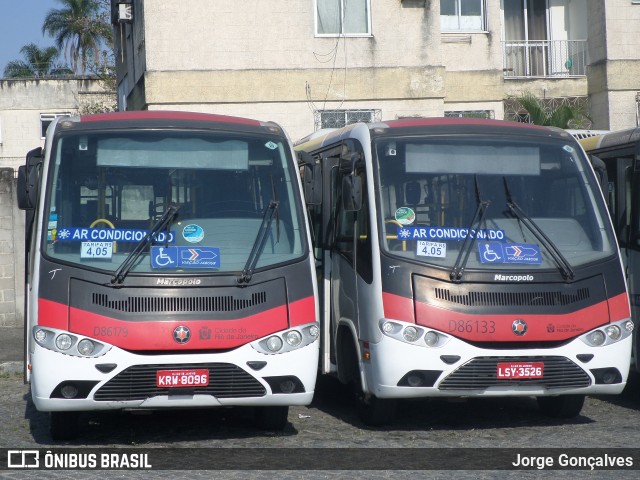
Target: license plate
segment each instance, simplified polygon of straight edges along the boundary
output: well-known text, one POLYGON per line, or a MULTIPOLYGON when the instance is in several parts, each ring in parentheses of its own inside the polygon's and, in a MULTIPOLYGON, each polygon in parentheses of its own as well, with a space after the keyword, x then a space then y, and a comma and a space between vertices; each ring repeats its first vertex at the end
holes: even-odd
POLYGON ((502 362, 497 364, 497 379, 532 379, 543 378, 544 368, 544 362, 502 362))
POLYGON ((156 372, 156 386, 163 388, 191 387, 206 386, 209 384, 209 371, 206 369, 197 369, 193 370, 160 370, 156 372))

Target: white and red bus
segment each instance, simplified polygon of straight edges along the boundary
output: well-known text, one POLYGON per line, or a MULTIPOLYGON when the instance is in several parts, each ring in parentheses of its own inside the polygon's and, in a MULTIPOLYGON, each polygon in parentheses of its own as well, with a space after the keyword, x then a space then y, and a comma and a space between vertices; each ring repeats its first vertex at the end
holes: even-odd
MULTIPOLYGON (((627 277, 632 318, 637 328, 640 320, 640 127, 612 132, 602 132, 597 136, 582 137, 579 141, 594 164, 598 163, 606 201, 616 232, 627 277)), ((636 371, 640 373, 640 336, 636 327, 634 331, 633 352, 633 365, 636 371)), ((576 137, 581 132, 570 132, 576 137)))
POLYGON ((279 125, 247 119, 195 113, 149 111, 58 118, 48 130, 44 149, 32 150, 18 173, 18 205, 26 211, 26 337, 25 362, 36 409, 51 412, 51 435, 57 439, 70 438, 78 434, 78 411, 107 409, 140 409, 237 406, 255 407, 257 423, 264 428, 284 428, 289 406, 310 404, 314 392, 319 350, 315 270, 295 155, 290 141, 279 125))
POLYGON ((580 414, 586 394, 616 394, 624 390, 629 370, 633 325, 618 246, 596 176, 577 141, 564 131, 515 123, 478 119, 414 118, 371 124, 354 124, 332 131, 312 135, 295 144, 302 164, 308 167, 303 176, 318 265, 322 338, 321 370, 355 386, 362 420, 373 425, 391 422, 398 399, 416 397, 535 396, 542 412, 565 418, 580 414))

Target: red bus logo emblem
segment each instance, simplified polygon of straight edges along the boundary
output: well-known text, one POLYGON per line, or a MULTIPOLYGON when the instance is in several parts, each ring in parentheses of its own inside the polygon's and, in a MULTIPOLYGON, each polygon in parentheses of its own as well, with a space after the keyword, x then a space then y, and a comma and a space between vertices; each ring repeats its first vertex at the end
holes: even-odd
POLYGON ((188 327, 182 326, 178 326, 180 327, 175 328, 173 332, 173 337, 175 341, 181 344, 188 342, 191 336, 191 333, 188 327))
POLYGON ((527 325, 523 320, 519 319, 516 319, 512 324, 512 330, 515 335, 519 336, 523 336, 527 331, 527 325))

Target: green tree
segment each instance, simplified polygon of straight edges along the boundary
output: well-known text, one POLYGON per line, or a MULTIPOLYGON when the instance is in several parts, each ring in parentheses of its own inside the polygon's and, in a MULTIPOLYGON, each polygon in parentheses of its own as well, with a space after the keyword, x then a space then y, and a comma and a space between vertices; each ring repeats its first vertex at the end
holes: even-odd
POLYGON ((571 128, 570 122, 579 123, 588 117, 582 108, 565 105, 560 105, 553 109, 546 109, 542 100, 529 93, 525 93, 518 98, 519 103, 529 116, 530 122, 536 125, 557 127, 565 129, 571 128))
POLYGON ((50 35, 54 38, 59 50, 63 52, 72 69, 79 74, 85 73, 91 62, 97 63, 101 61, 101 45, 110 45, 112 41, 112 31, 104 13, 104 3, 99 0, 57 0, 63 8, 50 10, 45 18, 42 28, 42 32, 50 35))
POLYGON ((50 47, 40 48, 33 43, 21 47, 20 53, 24 56, 24 60, 16 60, 8 62, 4 70, 4 78, 36 78, 49 77, 73 74, 73 72, 68 68, 55 63, 60 53, 56 47, 50 47))

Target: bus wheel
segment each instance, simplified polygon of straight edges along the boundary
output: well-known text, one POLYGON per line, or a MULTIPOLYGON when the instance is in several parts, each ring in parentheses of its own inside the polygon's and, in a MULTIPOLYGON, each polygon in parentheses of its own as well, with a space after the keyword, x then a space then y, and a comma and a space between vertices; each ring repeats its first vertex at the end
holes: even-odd
POLYGON ((79 424, 79 412, 57 412, 50 412, 50 432, 53 440, 71 440, 76 438, 78 434, 79 424))
POLYGON ((396 399, 382 399, 372 395, 365 395, 361 393, 357 395, 357 409, 360 418, 365 425, 374 427, 388 425, 394 421, 396 412, 396 399))
POLYGON ((288 422, 288 414, 289 406, 273 406, 271 407, 257 407, 255 410, 255 420, 256 424, 260 429, 267 430, 283 430, 288 422))
POLYGON ((578 416, 582 409, 585 399, 585 395, 562 395, 558 396, 549 396, 537 397, 537 401, 541 412, 548 416, 555 418, 572 418, 578 416))

